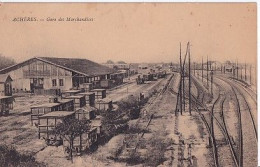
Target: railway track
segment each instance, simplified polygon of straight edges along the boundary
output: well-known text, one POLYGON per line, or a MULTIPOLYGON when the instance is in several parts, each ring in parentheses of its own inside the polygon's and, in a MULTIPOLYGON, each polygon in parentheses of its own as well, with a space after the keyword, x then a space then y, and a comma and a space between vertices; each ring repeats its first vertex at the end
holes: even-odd
MULTIPOLYGON (((226 161, 233 159, 233 161, 231 162, 222 162, 221 166, 226 166, 225 163, 228 164, 234 164, 231 166, 239 166, 239 165, 235 151, 234 147, 230 138, 225 121, 224 114, 224 108, 223 106, 226 99, 226 98, 223 93, 223 89, 218 95, 217 99, 214 102, 211 108, 211 110, 206 107, 205 106, 202 101, 197 100, 192 94, 192 101, 195 107, 195 109, 199 114, 207 129, 210 136, 213 154, 213 157, 215 166, 220 166, 219 159, 219 155, 221 155, 219 147, 217 147, 216 136, 219 142, 222 137, 228 145, 229 151, 230 149, 231 154, 229 155, 222 151, 222 154, 226 156, 230 156, 229 158, 225 157, 227 159, 226 161), (207 112, 209 116, 206 115, 201 113, 197 106, 204 108, 207 112), (217 104, 218 105, 219 105, 220 110, 219 114, 216 114, 215 109, 217 104)), ((201 90, 199 83, 198 84, 195 80, 194 85, 195 85, 198 90, 199 88, 198 92, 203 93, 203 91, 199 91, 200 90, 201 90)))
MULTIPOLYGON (((169 85, 171 84, 173 76, 173 74, 172 74, 165 84, 163 89, 157 94, 155 98, 153 98, 151 102, 142 109, 142 112, 146 111, 149 112, 150 108, 154 105, 155 101, 164 94, 165 94, 168 89, 169 91, 169 85)), ((140 142, 144 135, 146 130, 147 130, 154 116, 154 113, 149 113, 149 119, 147 121, 145 128, 144 127, 143 132, 137 134, 137 139, 135 143, 134 149, 134 153, 135 153, 138 147, 140 142)), ((140 121, 144 119, 142 118, 138 118, 137 122, 135 123, 135 127, 139 126, 140 121)), ((132 144, 129 143, 125 143, 130 145, 132 144)), ((127 133, 125 136, 126 137, 127 133)))
MULTIPOLYGON (((226 123, 224 109, 224 102, 225 102, 227 98, 225 89, 220 85, 216 83, 214 83, 217 87, 219 91, 218 97, 216 101, 214 103, 212 107, 212 114, 213 114, 216 121, 216 123, 220 129, 222 133, 224 138, 227 143, 231 154, 229 155, 232 157, 227 157, 230 156, 226 154, 226 150, 225 146, 221 146, 224 148, 220 148, 220 146, 218 150, 218 154, 220 157, 221 155, 223 160, 224 159, 221 166, 226 166, 226 164, 231 164, 230 159, 233 159, 233 165, 231 166, 239 166, 238 158, 235 150, 235 146, 232 141, 230 137, 226 123), (225 158, 223 158, 223 155, 224 155, 225 158)), ((238 127, 242 124, 238 123, 238 127)), ((241 127, 239 127, 239 132, 241 129, 241 127)), ((239 141, 242 141, 240 138, 239 141)))
POLYGON ((239 144, 238 156, 239 166, 250 166, 256 166, 257 164, 257 143, 258 145, 257 136, 257 131, 256 124, 253 117, 251 109, 245 96, 236 85, 231 82, 220 77, 217 78, 219 79, 231 86, 232 93, 235 97, 235 98, 237 105, 237 110, 240 116, 240 118, 239 116, 241 131, 240 129, 239 137, 241 142, 239 144))

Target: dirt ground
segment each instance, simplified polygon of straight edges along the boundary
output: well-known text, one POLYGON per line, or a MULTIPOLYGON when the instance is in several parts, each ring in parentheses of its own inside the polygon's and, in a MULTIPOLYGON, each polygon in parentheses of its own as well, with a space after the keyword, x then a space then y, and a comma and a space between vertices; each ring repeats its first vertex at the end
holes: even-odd
MULTIPOLYGON (((126 162, 116 162, 108 158, 109 155, 113 154, 117 147, 121 145, 124 138, 124 134, 121 134, 114 137, 107 143, 103 146, 99 146, 98 150, 91 154, 74 157, 72 164, 70 160, 66 160, 66 155, 62 146, 57 147, 53 146, 46 147, 46 145, 43 140, 38 139, 37 128, 31 125, 30 118, 30 106, 48 102, 50 96, 30 96, 28 95, 15 98, 14 110, 9 117, 0 117, 0 130, 1 134, 0 138, 1 144, 12 144, 21 152, 35 155, 37 161, 46 163, 49 166, 91 166, 95 167, 104 166, 111 166, 116 167, 127 166, 126 162)), ((155 115, 148 128, 149 132, 144 135, 143 140, 150 140, 150 137, 154 135, 164 135, 164 133, 158 133, 161 131, 166 132, 166 136, 161 136, 172 141, 172 143, 164 154, 165 154, 166 159, 160 166, 176 166, 182 162, 185 166, 189 165, 187 160, 188 155, 188 144, 192 145, 191 155, 196 157, 197 166, 210 166, 209 150, 207 147, 207 136, 205 131, 202 136, 202 126, 203 126, 195 112, 191 117, 186 111, 181 117, 180 115, 176 117, 174 113, 176 107, 179 78, 179 75, 175 75, 172 82, 173 94, 168 91, 152 103, 153 97, 148 101, 147 105, 150 105, 147 112, 156 114, 155 115), (179 160, 179 150, 183 155, 181 160, 179 160), (185 145, 180 145, 180 139, 184 141, 185 145)), ((119 100, 125 98, 129 94, 138 94, 142 92, 146 93, 154 89, 161 90, 166 83, 166 79, 159 79, 158 81, 154 81, 141 85, 136 85, 136 83, 127 84, 112 91, 108 91, 108 97, 114 99, 119 100)), ((144 119, 138 123, 140 127, 147 125, 147 119, 144 119)), ((135 124, 137 120, 132 120, 129 124, 135 124)), ((193 92, 197 92, 196 91, 193 87, 193 92)), ((134 166, 143 166, 141 164, 134 166)))
MULTIPOLYGON (((35 157, 37 161, 46 163, 49 166, 91 166, 95 167, 104 166, 110 166, 117 167, 126 166, 126 163, 116 162, 107 158, 109 155, 113 154, 114 150, 121 144, 125 134, 119 134, 121 135, 114 136, 109 142, 102 146, 99 146, 98 150, 91 154, 74 157, 73 163, 69 160, 66 159, 66 154, 65 154, 62 146, 58 147, 52 147, 50 146, 41 151, 37 153, 35 157)), ((162 88, 165 81, 165 79, 159 79, 158 81, 154 81, 146 82, 146 84, 138 85, 134 83, 127 84, 111 91, 108 91, 107 97, 112 99, 113 101, 117 100, 117 101, 121 100, 131 94, 137 95, 141 92, 147 93, 154 89, 158 90, 162 88)))
POLYGON ((37 133, 38 129, 34 126, 31 125, 30 116, 30 107, 37 104, 42 104, 48 102, 49 98, 49 96, 30 96, 29 94, 25 94, 24 96, 18 97, 15 98, 14 107, 13 111, 10 112, 10 115, 0 117, 0 133, 1 131, 0 140, 0 144, 14 145, 13 146, 19 151, 23 153, 33 154, 37 152, 45 147, 45 145, 44 141, 38 139, 38 135, 37 133))

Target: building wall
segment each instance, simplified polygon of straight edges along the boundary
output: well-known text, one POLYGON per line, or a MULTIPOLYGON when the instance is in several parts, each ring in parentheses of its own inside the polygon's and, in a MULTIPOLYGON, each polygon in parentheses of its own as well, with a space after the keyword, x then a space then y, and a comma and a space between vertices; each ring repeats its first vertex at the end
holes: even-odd
POLYGON ((37 60, 35 60, 15 70, 8 72, 8 73, 11 77, 13 80, 12 85, 14 90, 21 90, 25 91, 26 90, 30 90, 30 82, 31 84, 33 78, 43 78, 43 89, 51 89, 58 88, 62 90, 68 90, 73 87, 72 86, 72 72, 44 62, 37 60), (63 86, 60 85, 59 79, 63 79, 63 86), (54 85, 53 84, 53 80, 56 80, 56 86, 54 85))

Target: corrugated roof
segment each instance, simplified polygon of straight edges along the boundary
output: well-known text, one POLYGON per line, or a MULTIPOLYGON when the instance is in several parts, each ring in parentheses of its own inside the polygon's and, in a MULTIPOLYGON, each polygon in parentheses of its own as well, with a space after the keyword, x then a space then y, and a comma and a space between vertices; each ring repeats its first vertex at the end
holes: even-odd
POLYGON ((72 58, 63 58, 45 57, 35 57, 20 63, 11 66, 4 69, 0 70, 0 74, 4 74, 16 69, 17 69, 35 60, 40 60, 57 66, 65 69, 71 71, 78 73, 83 74, 87 76, 96 76, 101 75, 110 74, 114 72, 114 70, 102 65, 86 59, 72 58))
POLYGON ((67 68, 84 73, 87 75, 93 76, 98 75, 102 75, 109 74, 114 72, 114 70, 109 68, 105 66, 94 62, 86 59, 70 58, 62 58, 44 57, 39 57, 37 58, 42 59, 50 62, 67 68))

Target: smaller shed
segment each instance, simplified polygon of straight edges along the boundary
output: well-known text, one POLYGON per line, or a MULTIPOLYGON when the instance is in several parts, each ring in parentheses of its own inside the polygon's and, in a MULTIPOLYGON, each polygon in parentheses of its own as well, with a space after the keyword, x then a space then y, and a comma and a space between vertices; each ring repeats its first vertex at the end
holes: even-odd
POLYGON ((101 99, 106 98, 106 89, 94 89, 90 92, 94 92, 95 94, 95 98, 97 99, 101 99))
POLYGON ((45 137, 43 138, 48 139, 52 138, 55 139, 56 137, 55 135, 51 135, 50 133, 58 124, 63 122, 66 119, 73 119, 75 116, 75 112, 71 111, 54 111, 56 112, 52 112, 42 115, 43 116, 39 116, 38 135, 38 138, 45 137))
POLYGON ((85 119, 87 120, 91 120, 95 118, 96 116, 96 111, 97 109, 93 107, 89 106, 85 106, 85 107, 77 109, 75 113, 75 115, 76 119, 81 120, 85 119))
POLYGON ((95 107, 100 110, 112 110, 113 106, 112 104, 112 100, 107 98, 103 99, 98 99, 96 102, 95 107))
POLYGON ((3 74, 1 75, 0 76, 0 96, 12 96, 12 81, 13 81, 11 77, 9 76, 11 75, 3 74))
POLYGON ((47 103, 43 104, 34 106, 31 107, 31 124, 33 125, 34 122, 39 123, 39 116, 41 116, 50 112, 57 111, 60 109, 60 103, 47 103))
POLYGON ((95 93, 91 92, 83 92, 85 93, 80 93, 77 95, 84 95, 85 96, 86 104, 86 105, 93 106, 95 105, 95 93))

